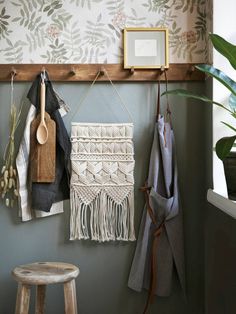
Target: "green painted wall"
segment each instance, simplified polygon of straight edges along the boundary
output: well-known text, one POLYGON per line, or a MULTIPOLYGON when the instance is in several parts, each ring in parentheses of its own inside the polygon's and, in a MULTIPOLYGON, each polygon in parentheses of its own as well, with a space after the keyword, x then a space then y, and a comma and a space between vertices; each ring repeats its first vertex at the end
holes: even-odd
MULTIPOLYGON (((137 293, 127 288, 127 279, 136 243, 111 243, 99 244, 88 241, 69 242, 69 205, 67 201, 65 213, 60 215, 22 223, 17 216, 17 208, 9 209, 1 204, 0 211, 0 246, 1 250, 0 267, 0 314, 14 314, 14 308, 17 286, 10 273, 16 265, 37 261, 62 261, 72 263, 80 267, 81 273, 77 280, 77 286, 79 310, 81 314, 135 314, 142 313, 146 298, 146 292, 137 293)), ((174 284, 173 294, 168 298, 156 298, 150 313, 169 314, 204 314, 204 221, 206 205, 206 194, 208 178, 211 170, 208 166, 210 158, 211 118, 210 106, 177 98, 171 98, 173 124, 176 137, 180 190, 184 213, 184 225, 188 303, 185 303, 178 289, 178 285, 174 284)), ((145 180, 147 173, 149 155, 155 116, 156 86, 149 84, 117 84, 117 88, 132 114, 135 127, 134 138, 136 164, 135 169, 135 222, 137 231, 144 203, 143 196, 138 190, 145 180)), ((118 99, 114 94, 111 86, 104 84, 96 84, 89 96, 73 121, 99 122, 128 122, 127 114, 123 111, 118 99)), ((8 83, 0 84, 0 133, 1 157, 8 135, 7 131, 10 100, 10 87, 8 83)), ((73 113, 88 84, 55 84, 56 88, 70 106, 73 113)), ((63 313, 63 291, 61 286, 53 286, 48 289, 46 304, 47 314, 57 314, 63 313)), ((29 83, 16 83, 15 88, 15 98, 18 104, 24 99, 24 119, 29 105, 25 100, 25 96, 30 86, 29 83)), ((170 84, 170 88, 186 87, 204 94, 205 83, 187 83, 185 84, 170 84)), ((22 135, 22 129, 24 125, 23 117, 17 136, 18 140, 22 135)), ((70 130, 70 115, 65 118, 66 127, 70 130)))
MULTIPOLYGON (((236 260, 236 236, 235 219, 234 219, 219 209, 209 204, 206 210, 205 217, 205 265, 205 314, 230 314, 236 313, 236 304, 235 300, 236 290, 236 274, 235 270, 236 260)), ((211 94, 211 82, 208 82, 206 88, 209 98, 211 94)), ((208 177, 209 182, 208 186, 212 186, 212 178, 208 177)), ((209 168, 211 168, 211 159, 208 158, 209 168)))
POLYGON ((236 276, 235 272, 236 258, 236 236, 235 219, 234 219, 213 206, 209 206, 206 215, 206 249, 205 258, 206 262, 205 267, 206 297, 206 314, 223 314, 225 313, 230 314, 236 313, 236 304, 235 300, 236 290, 236 276))

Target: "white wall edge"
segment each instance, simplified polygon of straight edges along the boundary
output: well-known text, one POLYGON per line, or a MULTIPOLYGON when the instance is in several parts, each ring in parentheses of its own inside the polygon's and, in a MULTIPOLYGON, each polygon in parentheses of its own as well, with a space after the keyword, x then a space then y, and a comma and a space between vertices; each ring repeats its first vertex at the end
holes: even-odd
POLYGON ((208 202, 212 204, 219 209, 233 218, 236 219, 236 202, 231 200, 211 189, 209 189, 208 188, 207 197, 208 202))

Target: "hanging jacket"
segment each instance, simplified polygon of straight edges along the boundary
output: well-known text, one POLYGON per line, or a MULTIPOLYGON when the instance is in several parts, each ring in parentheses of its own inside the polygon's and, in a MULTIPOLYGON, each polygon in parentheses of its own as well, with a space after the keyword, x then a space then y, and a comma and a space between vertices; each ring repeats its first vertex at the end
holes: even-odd
MULTIPOLYGON (((38 210, 46 211, 47 213, 50 209, 53 203, 68 199, 69 197, 70 165, 70 157, 71 145, 69 137, 63 121, 59 112, 59 104, 58 99, 46 72, 46 78, 45 82, 46 86, 45 109, 50 115, 56 124, 56 180, 52 183, 32 183, 32 208, 38 210)), ((41 75, 38 75, 32 85, 29 91, 27 96, 31 103, 36 107, 37 113, 41 112, 40 111, 40 97, 41 75)))

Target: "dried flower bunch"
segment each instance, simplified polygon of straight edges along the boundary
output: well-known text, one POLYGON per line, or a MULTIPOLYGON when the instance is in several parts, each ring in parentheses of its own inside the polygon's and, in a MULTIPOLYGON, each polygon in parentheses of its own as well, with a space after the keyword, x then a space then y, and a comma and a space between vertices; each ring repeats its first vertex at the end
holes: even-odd
POLYGON ((4 166, 2 167, 0 179, 0 192, 1 196, 4 200, 7 207, 13 207, 15 202, 18 197, 18 178, 16 169, 15 164, 15 133, 20 121, 21 109, 18 111, 15 105, 11 105, 10 116, 10 130, 9 139, 5 150, 4 159, 4 166))

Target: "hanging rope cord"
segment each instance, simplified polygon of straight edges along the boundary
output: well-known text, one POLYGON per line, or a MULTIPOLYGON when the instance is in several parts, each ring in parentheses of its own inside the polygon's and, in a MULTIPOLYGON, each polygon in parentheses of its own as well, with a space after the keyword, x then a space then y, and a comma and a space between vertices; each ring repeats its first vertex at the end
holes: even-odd
POLYGON ((11 103, 9 104, 13 105, 14 103, 14 75, 12 72, 11 77, 11 86, 10 101, 11 103))
MULTIPOLYGON (((101 74, 101 70, 100 72, 99 70, 95 77, 93 81, 87 90, 84 94, 79 103, 75 112, 72 115, 71 120, 71 122, 74 117, 79 111, 80 110, 83 103, 86 99, 90 92, 92 88, 98 79, 101 74)), ((109 81, 112 86, 118 97, 124 110, 125 111, 126 111, 129 117, 131 123, 132 121, 133 123, 133 119, 131 114, 121 96, 116 87, 112 81, 107 71, 105 70, 103 70, 105 75, 106 75, 109 81)))

